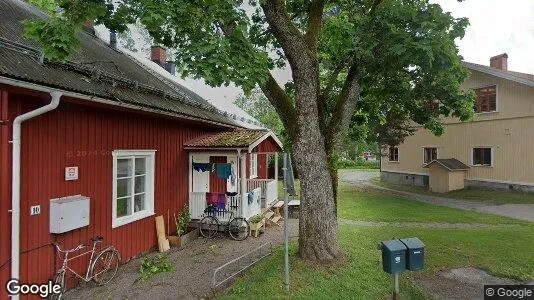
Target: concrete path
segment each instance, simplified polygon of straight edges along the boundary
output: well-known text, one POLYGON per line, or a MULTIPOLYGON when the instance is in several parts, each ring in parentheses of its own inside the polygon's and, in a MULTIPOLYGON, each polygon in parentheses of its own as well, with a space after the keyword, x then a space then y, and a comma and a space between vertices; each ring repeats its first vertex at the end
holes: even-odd
POLYGON ((345 182, 356 185, 365 186, 391 194, 403 197, 407 199, 437 205, 455 208, 489 214, 504 216, 516 219, 534 222, 534 204, 509 204, 497 205, 489 204, 482 202, 476 202, 456 199, 419 194, 396 190, 375 185, 369 182, 370 179, 379 176, 379 172, 364 172, 355 171, 351 172, 342 173, 342 181, 345 182))

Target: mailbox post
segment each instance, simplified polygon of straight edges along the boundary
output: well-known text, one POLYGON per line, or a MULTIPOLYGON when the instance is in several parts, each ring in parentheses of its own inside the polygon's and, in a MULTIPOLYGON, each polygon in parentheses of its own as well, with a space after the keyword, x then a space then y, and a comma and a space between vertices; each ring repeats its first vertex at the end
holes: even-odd
POLYGON ((406 255, 407 247, 401 241, 397 240, 391 240, 389 241, 383 241, 381 244, 383 266, 383 270, 388 273, 392 275, 393 281, 393 299, 398 299, 399 291, 398 273, 406 270, 406 255))
POLYGON ((382 253, 382 262, 384 271, 392 275, 393 281, 393 299, 395 300, 399 298, 399 285, 398 274, 406 270, 414 271, 423 269, 424 263, 424 244, 417 238, 408 238, 399 240, 397 239, 381 242, 379 247, 382 253))

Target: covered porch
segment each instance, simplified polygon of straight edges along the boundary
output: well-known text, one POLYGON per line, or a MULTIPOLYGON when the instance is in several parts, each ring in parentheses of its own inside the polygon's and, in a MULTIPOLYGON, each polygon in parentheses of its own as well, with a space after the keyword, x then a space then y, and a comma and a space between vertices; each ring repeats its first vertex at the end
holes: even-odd
POLYGON ((207 215, 213 214, 223 223, 228 221, 233 217, 242 217, 248 219, 267 210, 278 201, 278 152, 282 150, 282 144, 273 133, 267 130, 236 130, 202 136, 185 144, 185 149, 189 151, 189 211, 192 220, 198 220, 207 215))

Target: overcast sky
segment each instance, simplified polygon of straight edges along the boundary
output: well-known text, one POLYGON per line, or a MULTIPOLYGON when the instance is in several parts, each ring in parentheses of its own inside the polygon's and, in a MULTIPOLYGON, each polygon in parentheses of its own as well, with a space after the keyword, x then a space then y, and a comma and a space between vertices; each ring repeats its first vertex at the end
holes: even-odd
MULTIPOLYGON (((454 0, 429 0, 441 5, 445 11, 450 11, 454 17, 469 17, 470 24, 463 39, 457 41, 461 55, 467 61, 485 65, 489 65, 489 57, 506 52, 509 56, 508 63, 509 70, 534 74, 534 0, 468 0, 461 2, 454 0)), ((234 86, 217 88, 208 87, 200 80, 186 79, 187 86, 208 100, 217 101, 232 102, 242 91, 234 86)), ((275 75, 279 81, 286 81, 290 79, 291 74, 287 71, 277 71, 275 75)))

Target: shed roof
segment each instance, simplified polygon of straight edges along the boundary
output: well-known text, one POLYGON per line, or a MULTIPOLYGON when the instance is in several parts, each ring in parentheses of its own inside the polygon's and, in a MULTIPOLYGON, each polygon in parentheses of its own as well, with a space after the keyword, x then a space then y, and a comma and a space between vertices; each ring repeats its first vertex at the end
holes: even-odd
POLYGON ((123 53, 112 48, 95 36, 83 31, 79 34, 80 48, 69 57, 68 61, 60 62, 52 62, 42 58, 42 51, 37 43, 23 38, 23 26, 22 21, 28 19, 42 19, 47 18, 46 14, 21 0, 1 0, 0 5, 0 77, 28 82, 56 89, 74 92, 106 99, 118 105, 127 104, 138 110, 146 110, 201 121, 214 122, 226 127, 243 127, 235 121, 219 112, 216 108, 204 99, 186 88, 176 83, 169 83, 148 71, 123 53))
POLYGON ((451 159, 437 159, 432 161, 424 166, 424 168, 428 168, 430 165, 435 164, 439 165, 445 168, 450 171, 458 171, 467 170, 471 168, 462 162, 454 158, 449 158, 451 159))
POLYGON ((184 147, 188 149, 242 149, 247 148, 250 152, 263 141, 269 138, 272 138, 278 146, 280 150, 283 148, 281 143, 272 132, 268 130, 238 129, 239 130, 227 131, 204 135, 189 141, 184 144, 184 147))

